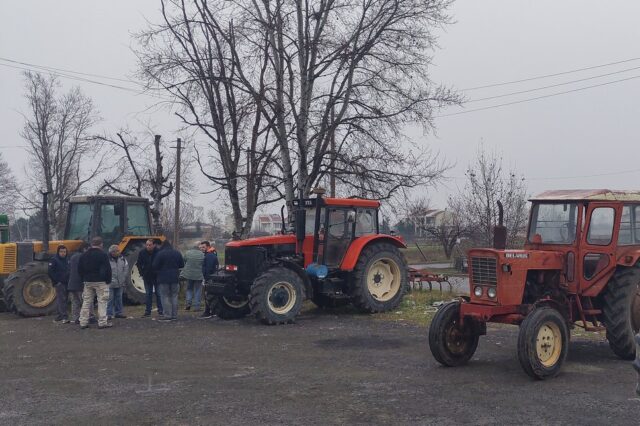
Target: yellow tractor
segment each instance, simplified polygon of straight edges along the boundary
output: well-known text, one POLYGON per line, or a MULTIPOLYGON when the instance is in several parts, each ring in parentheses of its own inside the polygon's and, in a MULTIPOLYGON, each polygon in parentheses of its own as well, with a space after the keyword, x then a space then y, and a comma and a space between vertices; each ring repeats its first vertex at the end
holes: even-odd
POLYGON ((145 291, 143 281, 135 265, 138 252, 144 248, 145 241, 150 238, 165 240, 160 236, 152 236, 149 202, 146 198, 108 195, 70 197, 69 201, 65 231, 63 240, 48 241, 48 227, 46 223, 43 241, 7 243, 0 244, 0 308, 27 317, 49 315, 56 311, 55 302, 56 294, 47 272, 49 258, 56 253, 57 247, 62 244, 66 246, 70 255, 77 250, 83 241, 89 241, 96 236, 103 237, 105 250, 111 245, 116 244, 128 261, 131 272, 131 281, 125 289, 125 299, 131 303, 145 303, 145 291))

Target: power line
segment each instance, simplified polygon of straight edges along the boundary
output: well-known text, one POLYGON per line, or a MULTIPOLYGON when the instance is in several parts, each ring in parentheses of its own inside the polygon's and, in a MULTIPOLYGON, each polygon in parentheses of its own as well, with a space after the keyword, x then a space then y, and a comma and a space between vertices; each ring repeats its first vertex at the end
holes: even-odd
POLYGON ((126 79, 114 77, 107 76, 98 74, 88 73, 53 67, 41 65, 34 64, 13 60, 8 58, 0 57, 0 60, 3 61, 21 65, 34 68, 38 68, 75 74, 106 79, 115 81, 119 81, 123 82, 132 83, 138 85, 140 84, 130 79, 126 79))
POLYGON ((604 64, 593 66, 575 69, 567 71, 550 74, 539 76, 504 82, 484 85, 463 89, 460 91, 469 91, 501 86, 518 83, 541 79, 563 75, 584 71, 625 63, 640 60, 640 57, 636 57, 620 61, 612 62, 604 64))
POLYGON ((622 70, 594 76, 570 81, 546 86, 525 90, 487 97, 469 100, 464 103, 469 103, 482 101, 506 97, 515 95, 520 94, 533 92, 547 89, 576 83, 595 79, 627 72, 640 69, 640 66, 637 67, 629 68, 622 70))
POLYGON ((500 104, 452 113, 435 116, 434 118, 438 118, 457 115, 466 114, 474 112, 498 108, 537 100, 566 94, 576 92, 582 91, 594 88, 640 78, 640 75, 626 78, 584 87, 561 92, 554 93, 531 98, 500 104))

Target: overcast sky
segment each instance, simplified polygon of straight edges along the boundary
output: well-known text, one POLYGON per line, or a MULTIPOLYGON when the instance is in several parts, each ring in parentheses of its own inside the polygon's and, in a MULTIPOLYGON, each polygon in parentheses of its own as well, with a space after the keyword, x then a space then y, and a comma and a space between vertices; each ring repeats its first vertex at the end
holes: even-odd
MULTIPOLYGON (((524 176, 532 195, 547 189, 586 188, 640 189, 640 166, 638 140, 640 125, 640 49, 634 48, 640 39, 640 2, 626 1, 458 0, 451 9, 455 23, 439 33, 440 50, 435 53, 434 67, 429 71, 434 80, 462 90, 468 101, 555 85, 560 86, 495 99, 467 103, 464 108, 449 108, 438 113, 437 134, 414 134, 421 144, 429 147, 455 166, 450 170, 446 184, 425 190, 434 207, 444 207, 448 195, 464 185, 464 171, 474 157, 479 142, 502 153, 505 164, 524 176), (457 115, 448 114, 534 98, 611 82, 627 80, 551 97, 457 115), (465 89, 621 62, 625 62, 552 77, 476 90, 465 89)), ((5 59, 126 79, 134 74, 136 62, 131 50, 131 34, 159 16, 157 0, 113 0, 5 1, 0 3, 0 120, 2 135, 0 150, 18 177, 22 177, 26 154, 19 134, 24 110, 22 71, 5 65, 19 66, 5 59)), ((112 132, 124 125, 143 132, 148 125, 167 139, 175 139, 177 124, 170 111, 146 110, 156 102, 153 98, 96 84, 60 79, 66 89, 77 84, 93 99, 104 119, 95 131, 112 132)), ((87 77, 100 82, 135 87, 123 82, 87 77)), ((198 196, 197 204, 211 203, 211 196, 198 196)), ((204 179, 200 179, 201 191, 209 190, 204 179)))

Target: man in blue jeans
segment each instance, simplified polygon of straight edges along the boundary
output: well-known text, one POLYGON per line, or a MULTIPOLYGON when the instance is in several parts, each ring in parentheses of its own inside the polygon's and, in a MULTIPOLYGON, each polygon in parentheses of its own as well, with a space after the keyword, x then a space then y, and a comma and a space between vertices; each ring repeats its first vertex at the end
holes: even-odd
POLYGON ((177 320, 178 299, 179 289, 179 279, 180 269, 185 266, 183 257, 180 252, 172 248, 169 240, 165 240, 161 248, 158 252, 153 260, 153 269, 156 274, 158 287, 163 303, 164 315, 159 321, 173 321, 177 320))
POLYGON ((146 307, 143 317, 147 317, 151 315, 153 299, 154 289, 156 294, 156 300, 158 315, 163 316, 163 307, 160 295, 157 286, 156 274, 153 268, 153 261, 158 251, 156 247, 153 239, 148 239, 145 244, 145 248, 139 252, 138 258, 136 264, 138 268, 139 272, 143 279, 146 293, 146 307))

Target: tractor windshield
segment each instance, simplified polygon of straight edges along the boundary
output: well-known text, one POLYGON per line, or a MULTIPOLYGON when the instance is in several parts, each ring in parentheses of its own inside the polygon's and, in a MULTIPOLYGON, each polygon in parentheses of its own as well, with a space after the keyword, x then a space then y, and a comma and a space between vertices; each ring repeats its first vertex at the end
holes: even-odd
POLYGON ((574 203, 552 203, 547 204, 534 204, 532 212, 528 238, 530 242, 548 244, 570 244, 574 242, 576 234, 578 213, 578 206, 574 203))
POLYGON ((65 239, 70 240, 88 240, 90 236, 92 215, 92 209, 89 203, 73 203, 70 207, 69 217, 66 232, 65 239))

